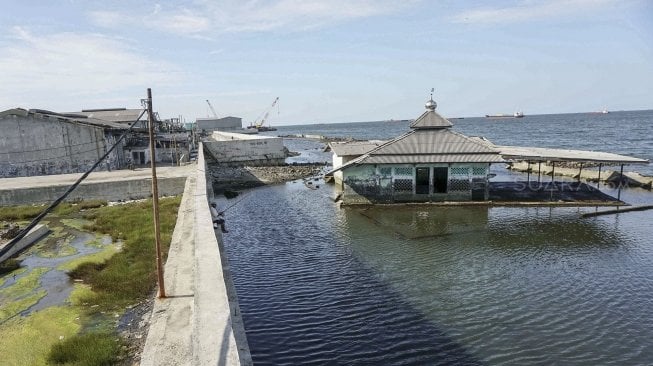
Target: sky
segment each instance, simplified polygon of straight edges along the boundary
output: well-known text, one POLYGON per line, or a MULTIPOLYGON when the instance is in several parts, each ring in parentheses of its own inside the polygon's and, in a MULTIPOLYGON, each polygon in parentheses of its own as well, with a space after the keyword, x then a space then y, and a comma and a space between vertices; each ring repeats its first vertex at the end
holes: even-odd
POLYGON ((20 107, 64 112, 113 107, 139 108, 148 88, 152 89, 154 107, 162 118, 181 117, 187 122, 213 115, 205 101, 209 100, 218 116, 239 116, 246 125, 270 110, 269 125, 349 122, 416 118, 422 113, 432 87, 439 113, 446 117, 466 117, 520 111, 531 114, 653 109, 653 0, 507 0, 503 1, 453 0, 268 0, 187 1, 105 0, 0 0, 0 111, 20 107), (270 108, 276 96, 280 101, 274 109, 270 108))

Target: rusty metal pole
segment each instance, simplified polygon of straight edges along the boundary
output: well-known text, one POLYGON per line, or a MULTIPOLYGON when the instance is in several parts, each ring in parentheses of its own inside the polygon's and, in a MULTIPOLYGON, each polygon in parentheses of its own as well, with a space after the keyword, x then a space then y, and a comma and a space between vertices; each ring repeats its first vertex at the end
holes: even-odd
POLYGON ((147 92, 148 96, 147 101, 148 116, 150 147, 150 154, 152 178, 152 191, 153 213, 155 235, 156 253, 157 276, 158 282, 158 298, 166 298, 163 274, 163 269, 161 247, 160 230, 158 198, 158 188, 156 172, 155 151, 154 126, 154 122, 151 89, 148 87, 147 92))

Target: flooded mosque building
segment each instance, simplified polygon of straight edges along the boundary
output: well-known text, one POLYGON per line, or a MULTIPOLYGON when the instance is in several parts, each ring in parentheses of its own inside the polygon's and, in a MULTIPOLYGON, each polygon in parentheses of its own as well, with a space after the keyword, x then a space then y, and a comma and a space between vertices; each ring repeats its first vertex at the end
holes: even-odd
POLYGON ((651 186, 651 182, 637 181, 623 174, 623 166, 629 164, 649 164, 648 160, 604 152, 517 146, 498 146, 481 137, 471 137, 452 130, 453 124, 435 111, 437 106, 431 95, 425 106, 427 110, 410 125, 411 131, 387 142, 373 141, 359 141, 329 144, 329 148, 333 153, 333 169, 325 175, 332 176, 343 204, 362 204, 420 202, 455 202, 490 201, 494 204, 530 204, 537 203, 571 205, 621 205, 620 196, 614 198, 587 184, 581 182, 581 177, 592 176, 591 180, 601 181, 601 168, 609 166, 621 166, 621 173, 604 171, 604 179, 616 179, 620 188, 626 179, 630 179, 629 185, 651 186), (490 167, 492 163, 527 164, 528 180, 524 182, 490 182, 490 167), (578 166, 577 181, 554 181, 556 165, 578 166), (551 175, 551 182, 545 182, 541 179, 544 174, 551 175), (588 167, 598 167, 598 177, 595 170, 587 171, 588 167), (537 175, 537 181, 531 182, 531 175, 537 175))
MULTIPOLYGON (((358 157, 342 165, 334 166, 332 173, 336 183, 342 191, 343 203, 364 204, 369 203, 460 201, 483 201, 488 199, 489 164, 505 162, 500 153, 482 140, 466 136, 452 130, 453 124, 435 111, 438 104, 431 98, 425 105, 426 111, 410 125, 411 131, 392 140, 375 147, 358 157)), ((338 155, 339 147, 333 144, 332 149, 335 153, 334 160, 341 159, 338 155)))

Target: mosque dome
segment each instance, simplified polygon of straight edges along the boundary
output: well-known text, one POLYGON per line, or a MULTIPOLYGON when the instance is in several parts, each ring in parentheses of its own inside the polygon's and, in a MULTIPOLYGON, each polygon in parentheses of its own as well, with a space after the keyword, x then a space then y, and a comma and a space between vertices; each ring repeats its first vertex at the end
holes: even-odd
POLYGON ((425 108, 428 110, 433 111, 437 108, 437 104, 431 97, 430 100, 427 101, 425 105, 425 108))

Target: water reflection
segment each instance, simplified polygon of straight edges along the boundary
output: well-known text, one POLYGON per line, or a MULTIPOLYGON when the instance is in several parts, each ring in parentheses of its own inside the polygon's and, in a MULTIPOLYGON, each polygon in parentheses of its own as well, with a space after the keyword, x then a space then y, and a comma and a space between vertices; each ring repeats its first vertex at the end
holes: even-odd
POLYGON ((653 313, 646 304, 651 301, 653 271, 651 251, 644 238, 625 232, 620 225, 605 225, 605 221, 580 219, 579 209, 557 208, 532 208, 408 207, 377 207, 370 209, 344 209, 343 226, 355 257, 370 267, 373 273, 433 323, 438 325, 457 342, 465 346, 477 358, 490 364, 542 364, 643 363, 653 358, 653 353, 643 342, 624 338, 624 334, 636 334, 647 339, 653 336, 652 325, 653 313))

